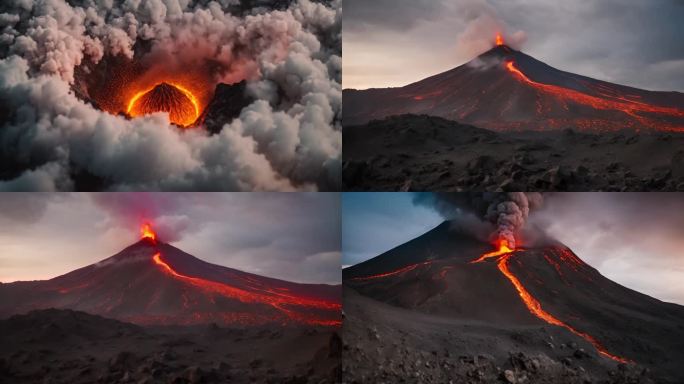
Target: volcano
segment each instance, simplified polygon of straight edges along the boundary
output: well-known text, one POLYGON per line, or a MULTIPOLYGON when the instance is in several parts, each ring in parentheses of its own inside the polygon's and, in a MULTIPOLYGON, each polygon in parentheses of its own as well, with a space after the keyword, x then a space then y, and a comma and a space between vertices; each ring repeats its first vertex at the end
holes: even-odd
POLYGON ((406 114, 422 114, 439 117, 497 131, 526 130, 555 130, 568 128, 590 132, 602 132, 626 129, 638 131, 684 131, 684 94, 677 92, 654 92, 611 83, 559 70, 508 46, 501 41, 493 48, 465 64, 448 71, 402 87, 394 88, 359 90, 349 89, 343 91, 345 106, 343 121, 344 126, 358 125, 392 116, 406 114))
POLYGON ((139 92, 130 100, 127 112, 134 117, 159 112, 168 112, 170 121, 181 126, 189 126, 196 120, 199 115, 199 110, 198 103, 194 95, 183 87, 162 82, 146 92, 139 92))
POLYGON ((48 308, 76 310, 141 325, 187 325, 213 323, 225 325, 250 326, 270 324, 335 326, 341 323, 340 287, 322 284, 300 284, 261 276, 205 262, 159 239, 149 227, 143 227, 140 241, 99 262, 46 281, 17 282, 0 285, 0 317, 48 308))
POLYGON ((684 380, 680 364, 684 359, 684 307, 660 301, 622 286, 608 279, 583 261, 566 246, 552 239, 541 240, 537 244, 512 250, 502 246, 497 249, 455 229, 453 223, 447 221, 423 235, 374 258, 344 270, 345 342, 359 346, 355 354, 361 356, 344 368, 353 377, 375 374, 378 366, 388 368, 377 377, 406 374, 399 365, 421 359, 421 377, 430 377, 436 382, 461 376, 466 380, 475 374, 484 382, 500 380, 504 369, 506 382, 594 382, 612 377, 614 382, 642 382, 675 383, 684 380), (459 355, 460 362, 443 365, 440 360, 459 355), (377 347, 377 339, 396 344, 391 348, 377 347))

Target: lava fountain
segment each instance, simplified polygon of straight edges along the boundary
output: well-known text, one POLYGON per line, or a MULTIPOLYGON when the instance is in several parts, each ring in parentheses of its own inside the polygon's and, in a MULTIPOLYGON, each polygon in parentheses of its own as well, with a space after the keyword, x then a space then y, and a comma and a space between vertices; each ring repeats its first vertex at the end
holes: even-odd
POLYGON ((171 122, 183 127, 191 126, 199 116, 199 103, 196 97, 187 89, 177 84, 162 82, 149 89, 135 93, 128 103, 127 112, 130 116, 135 117, 158 112, 169 112, 169 117, 171 122))
POLYGON ((500 46, 504 45, 504 41, 503 38, 500 33, 497 33, 495 40, 495 42, 496 46, 500 46))
POLYGON ((151 242, 156 243, 157 236, 155 232, 152 229, 150 224, 148 223, 144 223, 141 227, 140 231, 141 235, 141 239, 149 239, 151 242))
POLYGON ((543 309, 540 303, 526 288, 523 284, 513 273, 510 269, 508 263, 515 251, 509 248, 508 243, 502 239, 498 243, 498 247, 495 251, 484 254, 470 263, 478 263, 492 257, 498 257, 497 266, 501 273, 512 283, 521 299, 528 309, 533 315, 549 324, 562 327, 568 330, 574 334, 581 337, 593 345, 600 354, 615 361, 622 363, 627 363, 631 361, 622 357, 611 354, 607 350, 599 341, 589 334, 580 331, 574 328, 543 309))

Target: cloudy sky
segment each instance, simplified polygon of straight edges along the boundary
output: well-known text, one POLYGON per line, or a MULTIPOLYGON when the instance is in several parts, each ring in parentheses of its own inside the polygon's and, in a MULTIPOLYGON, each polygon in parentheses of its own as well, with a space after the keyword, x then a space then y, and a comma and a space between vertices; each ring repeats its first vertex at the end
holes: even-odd
POLYGON ((299 282, 322 283, 340 283, 340 254, 339 193, 171 193, 31 194, 3 193, 0 200, 0 282, 51 278, 105 259, 138 240, 140 223, 150 219, 161 239, 203 260, 257 274, 299 282))
MULTIPOLYGON (((553 236, 568 246, 583 260, 600 271, 605 276, 625 286, 665 301, 684 304, 684 216, 684 193, 556 193, 545 195, 544 208, 530 215, 530 221, 547 230, 553 236)), ((437 225, 443 220, 441 216, 423 204, 414 204, 414 195, 410 193, 369 194, 361 193, 344 193, 342 199, 343 228, 342 235, 342 265, 352 265, 377 255, 416 237, 437 225)))
POLYGON ((651 90, 684 91, 684 44, 682 39, 684 12, 684 0, 581 0, 573 1, 515 0, 344 0, 344 24, 343 87, 362 89, 373 87, 401 86, 447 70, 464 63, 489 48, 498 29, 526 53, 559 69, 613 82, 651 90))

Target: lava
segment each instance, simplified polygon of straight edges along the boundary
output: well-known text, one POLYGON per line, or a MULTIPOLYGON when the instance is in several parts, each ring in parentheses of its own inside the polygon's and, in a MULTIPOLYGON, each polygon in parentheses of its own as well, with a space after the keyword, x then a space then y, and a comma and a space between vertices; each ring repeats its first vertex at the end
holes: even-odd
POLYGON ((250 292, 227 284, 181 274, 161 258, 161 252, 156 252, 153 256, 152 261, 163 269, 165 272, 178 279, 194 285, 203 290, 247 303, 260 303, 269 305, 281 312, 289 319, 310 324, 334 326, 340 325, 341 321, 335 320, 316 318, 298 313, 291 309, 286 308, 286 306, 295 307, 305 307, 336 311, 341 309, 341 304, 315 299, 294 296, 273 291, 262 291, 268 294, 250 292))
POLYGON ((422 263, 412 264, 401 268, 396 270, 384 273, 373 275, 361 277, 352 278, 349 280, 365 280, 381 278, 405 273, 415 269, 420 266, 430 264, 430 260, 422 263))
POLYGON ((471 263, 477 263, 482 261, 488 258, 497 257, 509 253, 514 252, 514 249, 509 248, 508 242, 504 239, 500 239, 498 242, 497 250, 484 254, 477 259, 470 262, 471 263))
POLYGON ((148 239, 152 241, 154 244, 156 241, 157 237, 156 233, 152 230, 150 223, 146 223, 141 226, 140 232, 141 234, 141 239, 148 239))
POLYGON ((576 329, 547 312, 542 308, 540 302, 532 296, 532 294, 527 290, 519 279, 513 274, 509 268, 508 263, 513 254, 508 247, 506 242, 502 240, 497 251, 487 253, 470 263, 475 263, 480 262, 490 257, 500 256, 497 263, 497 267, 506 278, 513 284, 521 299, 531 313, 538 318, 550 324, 562 327, 568 330, 574 334, 586 340, 593 345, 600 354, 615 361, 623 363, 632 362, 625 358, 614 355, 608 352, 604 346, 592 336, 576 329))
MULTIPOLYGON (((648 117, 637 114, 640 113, 649 113, 664 114, 680 118, 684 117, 684 111, 677 108, 662 107, 651 105, 609 93, 605 89, 601 93, 606 99, 597 97, 582 93, 578 91, 554 85, 540 83, 533 80, 526 76, 520 69, 516 67, 514 61, 507 61, 505 65, 506 69, 513 74, 520 80, 542 91, 553 95, 562 100, 570 100, 578 104, 587 105, 600 110, 611 110, 620 111, 630 116, 641 123, 646 126, 657 126, 661 124, 657 121, 648 117)), ((540 113, 542 106, 538 102, 537 109, 540 113)), ((563 108, 568 109, 567 103, 563 108)))
POLYGON ((199 116, 199 102, 193 93, 186 88, 176 83, 172 83, 162 82, 149 89, 137 92, 133 96, 128 103, 127 112, 130 116, 134 117, 161 111, 168 112, 171 122, 184 127, 191 126, 199 116))
POLYGON ((504 45, 504 43, 503 38, 500 33, 497 33, 495 42, 496 44, 496 46, 500 46, 504 45))

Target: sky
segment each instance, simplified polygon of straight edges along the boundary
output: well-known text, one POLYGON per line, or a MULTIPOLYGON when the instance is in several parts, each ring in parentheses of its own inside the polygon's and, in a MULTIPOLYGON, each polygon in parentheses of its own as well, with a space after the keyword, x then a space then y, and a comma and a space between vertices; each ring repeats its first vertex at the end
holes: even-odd
POLYGON ((139 240, 140 223, 149 219, 161 240, 205 261, 261 275, 305 283, 340 283, 340 244, 339 193, 254 193, 3 193, 0 202, 0 282, 47 279, 99 261, 113 255, 139 240))
POLYGON ((683 36, 684 0, 579 0, 573 1, 515 0, 345 0, 343 20, 344 53, 343 58, 343 88, 364 89, 374 87, 402 86, 461 65, 491 47, 496 32, 501 31, 510 45, 556 68, 603 80, 650 90, 684 91, 684 41, 683 36))
MULTIPOLYGON (((684 216, 684 193, 557 193, 545 194, 542 208, 530 214, 528 224, 546 228, 546 232, 569 247, 583 260, 610 279, 627 287, 668 302, 672 302, 684 305, 684 216)), ((376 256, 416 237, 441 223, 443 219, 437 212, 423 204, 414 204, 414 193, 344 193, 342 197, 342 264, 346 266, 355 264, 376 256)))

